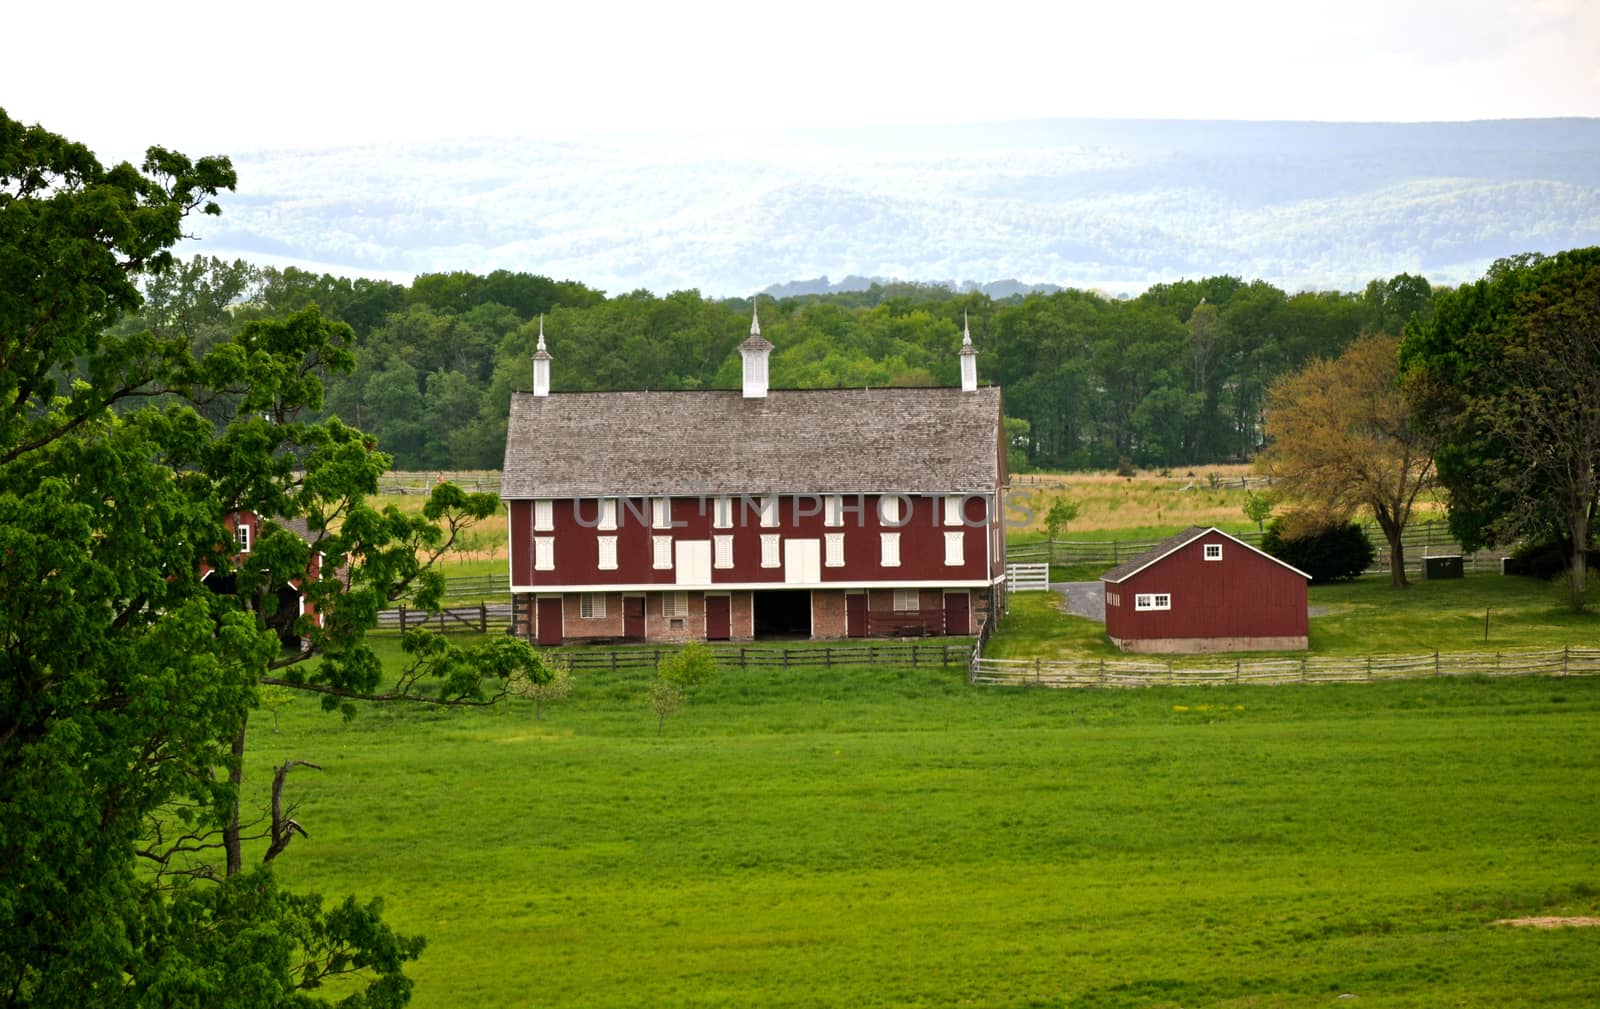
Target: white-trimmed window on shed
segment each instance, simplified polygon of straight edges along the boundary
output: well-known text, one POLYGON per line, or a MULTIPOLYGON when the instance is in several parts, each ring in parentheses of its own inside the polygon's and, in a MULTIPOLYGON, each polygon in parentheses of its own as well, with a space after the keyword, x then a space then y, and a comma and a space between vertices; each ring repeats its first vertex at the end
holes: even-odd
POLYGON ((652 536, 653 568, 657 570, 667 570, 673 567, 673 538, 669 536, 652 536))
POLYGON ((1118 592, 1106 591, 1104 597, 1106 606, 1120 606, 1120 596, 1118 592))
POLYGON ((887 494, 880 496, 878 503, 878 512, 880 523, 887 526, 897 526, 901 524, 901 499, 899 495, 887 494))
POLYGON ((894 589, 893 605, 894 610, 899 612, 916 611, 920 609, 920 591, 916 589, 894 589))
POLYGON ((881 540, 881 567, 900 567, 900 534, 896 532, 885 532, 880 534, 881 540))
POLYGON ((652 527, 656 529, 670 529, 672 524, 672 517, 671 500, 667 498, 653 498, 651 504, 651 519, 652 527))
POLYGON ((779 524, 779 497, 775 494, 763 496, 760 500, 760 525, 764 528, 777 528, 779 524))
POLYGON ((534 570, 539 571, 554 571, 554 537, 544 536, 534 537, 534 570))
POLYGON ((944 561, 945 565, 958 567, 964 565, 964 550, 965 534, 961 531, 947 531, 944 535, 945 554, 944 561))
POLYGON ((235 533, 236 545, 238 553, 249 553, 251 549, 251 527, 241 518, 236 522, 235 533))
POLYGON ((781 566, 780 539, 780 534, 762 534, 760 538, 761 544, 761 568, 776 568, 781 566))
POLYGON ((617 500, 613 498, 603 498, 598 501, 598 515, 597 528, 601 530, 615 530, 617 526, 617 517, 618 511, 617 500))
POLYGON ((1222 544, 1212 543, 1204 544, 1203 551, 1203 558, 1207 561, 1219 561, 1223 559, 1223 548, 1222 544))
POLYGON ((581 619, 597 619, 606 617, 606 602, 604 593, 583 593, 579 595, 578 614, 581 619))
POLYGON ((713 535, 713 566, 718 569, 730 569, 734 566, 733 555, 733 536, 728 534, 713 535))
POLYGON ((963 502, 963 497, 958 495, 949 495, 944 498, 943 509, 943 524, 947 526, 959 526, 964 523, 963 502))
POLYGON ((663 618, 682 618, 688 616, 687 592, 664 592, 661 597, 662 613, 663 618))
POLYGON ((1166 593, 1141 593, 1135 595, 1135 611, 1158 611, 1171 609, 1171 595, 1166 593))
POLYGON ((549 499, 534 500, 533 509, 533 527, 535 531, 547 532, 554 530, 553 513, 553 501, 549 499))
POLYGON ((733 527, 734 501, 728 497, 716 497, 713 503, 713 527, 719 529, 728 529, 733 527))
POLYGON ((598 548, 598 569, 603 570, 616 570, 618 566, 617 555, 617 536, 598 536, 597 540, 598 548))
POLYGON ((825 567, 844 567, 844 533, 824 533, 824 540, 825 553, 824 562, 825 567))

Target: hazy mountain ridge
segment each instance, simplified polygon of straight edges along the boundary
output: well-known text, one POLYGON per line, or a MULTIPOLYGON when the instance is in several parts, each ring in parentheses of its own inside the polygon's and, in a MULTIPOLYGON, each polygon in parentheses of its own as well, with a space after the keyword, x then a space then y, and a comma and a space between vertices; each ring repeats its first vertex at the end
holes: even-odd
POLYGON ((241 192, 226 201, 224 217, 203 222, 195 251, 362 275, 508 268, 579 280, 610 291, 697 288, 718 295, 746 294, 796 277, 1013 278, 1020 283, 1131 290, 1184 276, 1229 273, 1294 287, 1360 287, 1370 278, 1414 271, 1447 283, 1472 279, 1498 256, 1600 243, 1600 119, 1430 124, 1209 123, 1140 121, 1069 121, 854 131, 778 131, 693 138, 613 138, 584 142, 493 141, 236 154, 241 192))

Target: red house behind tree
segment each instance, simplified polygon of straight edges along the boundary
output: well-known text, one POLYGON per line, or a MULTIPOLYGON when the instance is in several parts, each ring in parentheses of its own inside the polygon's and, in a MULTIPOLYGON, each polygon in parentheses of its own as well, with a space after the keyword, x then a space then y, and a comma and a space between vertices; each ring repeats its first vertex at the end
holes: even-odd
POLYGON ((502 489, 509 516, 509 562, 515 632, 546 646, 574 640, 733 640, 973 633, 983 615, 997 611, 1005 580, 1000 493, 1005 479, 1002 406, 998 388, 978 388, 970 336, 962 349, 963 388, 767 390, 767 356, 771 349, 755 321, 744 345, 744 386, 741 390, 551 393, 543 338, 534 357, 534 391, 512 395, 502 489))
POLYGON ((1304 649, 1308 643, 1307 587, 1311 576, 1216 528, 1192 527, 1103 574, 1107 636, 1121 649, 1138 652, 1191 652, 1304 649))
MULTIPOLYGON (((275 590, 277 606, 266 621, 287 647, 301 647, 303 642, 295 626, 300 617, 308 615, 315 626, 322 626, 322 618, 313 602, 305 597, 301 586, 320 577, 322 555, 313 549, 310 555, 304 580, 297 578, 275 590)), ((253 511, 235 511, 226 515, 223 521, 233 537, 232 565, 235 570, 249 563, 249 558, 263 532, 263 519, 253 511)), ((202 582, 214 592, 226 595, 237 595, 237 580, 233 572, 213 569, 202 563, 200 573, 202 582)), ((306 543, 313 544, 314 540, 304 519, 278 520, 279 525, 298 536, 306 543)))

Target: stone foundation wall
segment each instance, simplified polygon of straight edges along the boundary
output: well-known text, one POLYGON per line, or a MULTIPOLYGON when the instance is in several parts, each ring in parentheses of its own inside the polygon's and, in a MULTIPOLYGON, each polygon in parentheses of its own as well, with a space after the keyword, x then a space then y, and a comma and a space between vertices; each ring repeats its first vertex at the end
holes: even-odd
POLYGON ((847 632, 845 592, 841 590, 813 590, 811 594, 812 616, 812 639, 817 640, 844 638, 847 632))

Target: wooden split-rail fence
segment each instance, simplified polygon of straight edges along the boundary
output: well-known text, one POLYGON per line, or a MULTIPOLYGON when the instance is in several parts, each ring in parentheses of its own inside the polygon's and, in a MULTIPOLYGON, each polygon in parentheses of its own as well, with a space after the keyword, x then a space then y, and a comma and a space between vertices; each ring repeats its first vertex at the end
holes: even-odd
MULTIPOLYGON (((960 667, 970 662, 971 645, 962 640, 935 642, 891 642, 798 647, 758 646, 712 646, 712 653, 719 668, 769 670, 799 668, 825 668, 880 665, 899 666, 935 665, 960 667)), ((591 648, 581 647, 558 652, 560 659, 573 671, 657 671, 662 661, 679 652, 678 648, 591 648)))
POLYGON ((1307 683, 1374 682, 1437 677, 1493 676, 1580 676, 1600 674, 1600 648, 1566 647, 1559 649, 1494 652, 1441 653, 1395 656, 1272 658, 1245 658, 1202 664, 1184 664, 1148 659, 1089 659, 1067 660, 984 658, 976 647, 969 668, 969 682, 976 684, 1023 685, 1071 688, 1131 688, 1161 686, 1211 686, 1241 684, 1277 685, 1307 683))
POLYGON ((443 608, 432 613, 403 606, 379 611, 377 629, 405 631, 422 627, 442 633, 478 632, 483 633, 510 627, 514 607, 509 603, 480 603, 475 605, 443 608))

